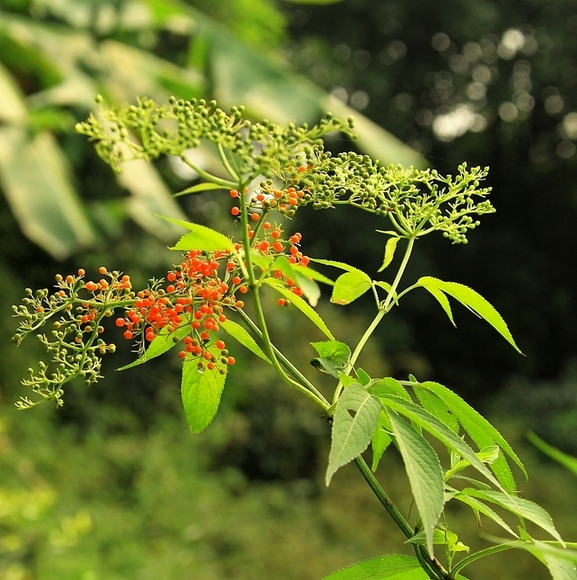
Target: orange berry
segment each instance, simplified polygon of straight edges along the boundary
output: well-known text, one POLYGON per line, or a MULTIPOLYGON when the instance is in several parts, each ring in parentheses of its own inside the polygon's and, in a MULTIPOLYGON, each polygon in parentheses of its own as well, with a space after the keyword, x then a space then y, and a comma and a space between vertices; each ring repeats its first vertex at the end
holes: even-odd
POLYGON ((236 285, 240 284, 242 281, 240 277, 238 276, 236 276, 232 278, 231 282, 236 285))
POLYGON ((85 274, 85 270, 83 269, 79 269, 78 272, 78 276, 84 276, 85 274))
POLYGON ((232 365, 235 364, 236 361, 234 357, 230 356, 228 356, 226 361, 228 365, 232 365))
POLYGON ((237 198, 239 197, 239 193, 238 191, 233 189, 234 190, 230 190, 230 196, 233 198, 237 198))
POLYGON ((235 206, 236 207, 231 208, 230 212, 233 216, 237 216, 241 213, 239 208, 235 206))
POLYGON ((133 338, 133 333, 129 330, 128 330, 124 332, 123 335, 125 339, 130 340, 133 338))
POLYGON ((124 327, 126 322, 124 318, 117 318, 115 322, 116 326, 119 327, 124 327))
POLYGON ((285 304, 285 300, 284 298, 280 298, 277 300, 277 304, 280 306, 284 306, 285 304))
POLYGON ((257 213, 252 213, 251 215, 250 213, 250 218, 254 221, 258 221, 260 219, 260 215, 257 213))
POLYGON ((99 271, 99 273, 103 275, 107 273, 107 269, 103 266, 101 266, 98 271, 99 271))
POLYGON ((225 348, 225 342, 221 340, 217 340, 215 344, 216 348, 217 348, 220 350, 226 349, 225 348))
POLYGON ((238 288, 239 292, 246 294, 248 291, 248 287, 244 285, 238 288))

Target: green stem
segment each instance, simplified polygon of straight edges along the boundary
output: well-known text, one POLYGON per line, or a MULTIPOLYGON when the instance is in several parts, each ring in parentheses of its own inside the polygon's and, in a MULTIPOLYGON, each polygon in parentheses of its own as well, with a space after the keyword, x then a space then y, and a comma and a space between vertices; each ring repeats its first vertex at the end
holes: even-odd
POLYGON ((450 578, 456 578, 458 573, 468 565, 484 557, 515 548, 520 542, 518 541, 489 547, 474 553, 464 558, 451 569, 450 578))
POLYGON ((229 174, 236 182, 240 181, 240 177, 238 176, 236 172, 231 165, 226 155, 226 152, 223 147, 222 143, 218 143, 217 148, 219 155, 221 161, 225 169, 229 174))
MULTIPOLYGON (((350 373, 367 342, 382 319, 389 311, 398 286, 408 264, 415 242, 415 237, 410 237, 402 261, 386 298, 379 309, 375 317, 357 344, 352 354, 349 362, 344 372, 346 374, 350 373)), ((340 380, 333 395, 332 403, 335 404, 340 396, 343 388, 342 382, 340 380)))
MULTIPOLYGON (((399 511, 383 489, 362 456, 355 457, 355 462, 365 480, 379 501, 405 536, 408 539, 414 536, 414 530, 399 511)), ((422 567, 431 580, 440 580, 448 578, 447 572, 439 562, 429 554, 425 547, 417 545, 415 548, 416 555, 422 567)))
MULTIPOLYGON (((325 411, 329 410, 330 404, 322 394, 318 390, 300 371, 272 342, 271 345, 279 361, 294 378, 310 391, 313 396, 307 395, 312 399, 325 411)), ((254 322, 243 310, 239 310, 238 313, 247 326, 249 331, 263 344, 265 343, 262 331, 254 322)))
POLYGON ((201 168, 190 161, 185 155, 181 155, 180 157, 183 161, 201 177, 210 182, 221 186, 226 189, 232 189, 236 187, 236 182, 235 182, 220 178, 207 172, 201 168))

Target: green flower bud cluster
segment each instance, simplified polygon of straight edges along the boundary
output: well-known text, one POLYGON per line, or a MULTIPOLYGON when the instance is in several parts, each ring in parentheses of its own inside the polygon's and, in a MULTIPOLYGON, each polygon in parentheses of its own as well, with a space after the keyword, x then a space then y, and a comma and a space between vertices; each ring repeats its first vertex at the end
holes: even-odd
POLYGON ((480 182, 487 176, 488 168, 467 168, 466 163, 459 166, 457 176, 443 176, 433 169, 422 170, 397 166, 384 167, 367 156, 349 152, 333 157, 328 153, 324 153, 312 171, 304 174, 300 180, 300 186, 304 192, 302 205, 311 204, 316 209, 323 209, 344 203, 389 218, 400 237, 420 237, 434 231, 439 231, 454 243, 467 243, 466 233, 480 224, 474 217, 496 211, 486 198, 492 189, 480 187, 480 182))
POLYGON ((351 134, 352 120, 342 121, 328 115, 316 125, 309 128, 306 124, 299 126, 292 122, 282 126, 265 120, 254 124, 243 117, 244 107, 232 107, 230 114, 217 107, 215 101, 195 100, 188 101, 171 98, 168 104, 160 106, 148 98, 139 98, 136 105, 127 105, 118 109, 102 105, 102 99, 98 97, 99 115, 91 115, 85 122, 77 124, 76 130, 96 142, 96 149, 100 157, 116 171, 120 172, 122 162, 132 159, 153 160, 164 154, 181 157, 184 162, 192 166, 186 155, 187 150, 198 147, 203 140, 215 144, 223 160, 223 164, 233 179, 247 183, 259 175, 269 178, 283 176, 287 164, 307 164, 309 158, 314 159, 323 151, 322 137, 331 132, 338 131, 351 134))
POLYGON ((104 331, 103 320, 113 315, 114 308, 133 301, 133 296, 125 276, 121 278, 119 272, 109 273, 101 270, 108 275, 109 280, 103 279, 98 282, 84 282, 84 270, 79 270, 78 275, 56 276, 56 290, 51 293, 46 289, 34 291, 27 289, 22 303, 13 307, 14 315, 20 319, 20 325, 12 340, 18 344, 52 320, 52 329, 47 333, 40 333, 35 336, 44 346, 51 361, 50 365, 40 361, 38 370, 28 369, 28 376, 21 383, 41 398, 35 401, 23 396, 16 405, 20 409, 30 408, 43 400, 54 400, 58 407, 62 405, 63 385, 78 377, 82 378, 87 386, 97 382, 100 377, 101 358, 104 354, 116 352, 115 344, 104 342, 101 336, 104 331))

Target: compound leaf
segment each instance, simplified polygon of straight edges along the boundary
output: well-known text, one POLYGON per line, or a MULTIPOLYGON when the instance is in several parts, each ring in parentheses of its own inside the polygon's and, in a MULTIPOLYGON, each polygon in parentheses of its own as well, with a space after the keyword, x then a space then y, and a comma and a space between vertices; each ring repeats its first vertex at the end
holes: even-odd
POLYGON ((415 557, 402 555, 386 555, 359 562, 339 571, 333 573, 323 578, 323 580, 426 580, 429 578, 415 557))

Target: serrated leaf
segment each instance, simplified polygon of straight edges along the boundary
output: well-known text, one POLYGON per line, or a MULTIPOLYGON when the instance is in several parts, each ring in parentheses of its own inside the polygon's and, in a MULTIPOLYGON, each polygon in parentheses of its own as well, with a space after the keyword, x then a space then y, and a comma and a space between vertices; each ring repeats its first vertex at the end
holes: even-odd
POLYGON ((344 370, 349 361, 351 353, 350 348, 344 343, 337 341, 323 341, 310 343, 320 356, 311 360, 311 364, 320 371, 330 374, 336 378, 339 378, 339 372, 344 370))
POLYGON ((379 397, 383 395, 393 395, 411 402, 413 401, 406 389, 395 379, 391 377, 387 377, 385 378, 376 380, 370 387, 369 391, 373 394, 379 397))
POLYGON ((464 493, 458 492, 453 497, 459 501, 469 506, 475 512, 480 524, 480 519, 477 513, 481 513, 499 525, 509 533, 515 537, 519 537, 506 522, 491 508, 478 499, 464 493))
POLYGON ((189 233, 183 236, 172 249, 182 251, 194 250, 209 251, 216 251, 223 250, 234 251, 234 244, 229 238, 217 231, 202 225, 189 222, 183 220, 170 218, 165 216, 157 216, 174 224, 179 225, 189 230, 189 233))
POLYGON ((265 284, 272 287, 293 305, 309 318, 330 340, 335 340, 335 338, 324 321, 316 311, 304 300, 286 288, 280 281, 273 278, 268 278, 262 281, 265 284))
POLYGON ((219 323, 221 328, 251 352, 270 364, 271 363, 268 357, 253 338, 243 326, 229 319, 226 320, 226 321, 219 323))
POLYGON ((370 442, 376 426, 381 409, 381 402, 358 383, 353 383, 344 390, 337 404, 333 420, 329 460, 325 480, 328 487, 334 474, 338 469, 352 460, 366 450, 370 442))
POLYGON ((532 522, 547 532, 563 545, 565 543, 557 531, 551 517, 547 511, 537 504, 524 498, 520 498, 511 494, 490 490, 484 490, 469 488, 464 488, 461 493, 465 495, 494 503, 507 510, 523 518, 532 522))
POLYGON ((145 363, 167 352, 175 346, 186 336, 191 333, 190 325, 185 325, 175 329, 172 333, 166 327, 160 330, 143 354, 139 358, 132 362, 116 370, 120 371, 126 370, 145 363))
MULTIPOLYGON (((192 433, 198 433, 204 430, 211 422, 217 413, 226 378, 226 373, 222 375, 218 368, 211 370, 206 369, 202 372, 198 371, 198 360, 188 360, 183 363, 181 390, 181 395, 187 423, 192 433)), ((220 351, 214 349, 213 355, 218 356, 220 351)))
POLYGON ((513 491, 517 489, 516 483, 506 459, 505 453, 522 471, 526 478, 528 474, 523 464, 510 445, 491 423, 482 416, 459 396, 448 388, 438 383, 428 381, 423 383, 413 382, 413 388, 421 387, 433 392, 444 402, 459 422, 465 431, 480 449, 496 444, 504 451, 491 466, 492 471, 506 490, 513 491))
POLYGON ((292 268, 298 273, 305 277, 311 278, 316 281, 332 286, 334 286, 334 282, 326 276, 308 266, 303 266, 296 264, 292 268))
POLYGON ((357 368, 359 369, 356 369, 356 376, 357 374, 358 382, 363 386, 368 386, 372 379, 371 378, 369 374, 361 368, 357 368))
POLYGON ((553 580, 577 580, 577 568, 575 564, 577 561, 577 551, 564 548, 556 547, 533 539, 531 543, 527 542, 517 543, 515 547, 527 550, 543 563, 547 566, 553 580))
POLYGON ((363 272, 346 272, 337 278, 335 282, 330 300, 333 304, 345 305, 352 302, 360 297, 372 287, 372 282, 369 276, 363 272))
POLYGON ((426 538, 426 543, 429 553, 433 554, 433 546, 434 530, 443 510, 444 502, 444 484, 443 469, 435 452, 428 442, 409 424, 392 411, 388 413, 396 443, 403 460, 413 496, 419 513, 426 538))
POLYGON ((371 471, 375 472, 385 451, 389 446, 392 440, 387 430, 391 430, 390 422, 386 413, 381 410, 378 422, 371 441, 372 457, 371 471))
POLYGON ((422 277, 417 281, 417 285, 425 288, 435 296, 439 301, 438 292, 436 296, 434 290, 439 290, 451 296, 491 325, 521 354, 523 354, 515 342, 504 320, 498 312, 485 298, 469 287, 455 282, 447 282, 431 277, 422 277))
POLYGON ((469 461, 472 467, 481 473, 494 485, 499 488, 503 489, 500 483, 486 466, 477 456, 471 447, 436 417, 412 402, 389 395, 380 395, 379 397, 383 405, 405 416, 421 428, 427 431, 446 446, 449 450, 453 450, 469 461))
POLYGON ((383 262, 380 268, 379 268, 378 272, 384 271, 391 263, 394 257, 395 251, 398 243, 400 239, 398 236, 394 236, 388 239, 385 248, 385 252, 383 262))
POLYGON ((387 555, 356 563, 346 568, 333 573, 323 578, 324 580, 428 580, 428 577, 415 557, 402 555, 387 555))
POLYGON ((333 267, 349 272, 364 274, 362 270, 343 262, 326 259, 316 258, 311 258, 311 261, 317 263, 324 265, 333 267))
POLYGON ((437 288, 430 286, 424 286, 427 291, 437 300, 447 315, 452 324, 456 327, 456 324, 454 320, 450 303, 447 297, 442 291, 437 288))
POLYGON ((430 391, 423 389, 415 389, 415 395, 424 409, 434 415, 455 433, 459 433, 459 424, 457 420, 445 403, 436 395, 430 391))
POLYGON ((276 270, 280 270, 286 277, 292 279, 301 290, 311 306, 316 306, 321 294, 318 284, 301 272, 307 268, 301 268, 298 270, 288 259, 285 255, 280 255, 275 259, 273 264, 271 267, 276 270))

